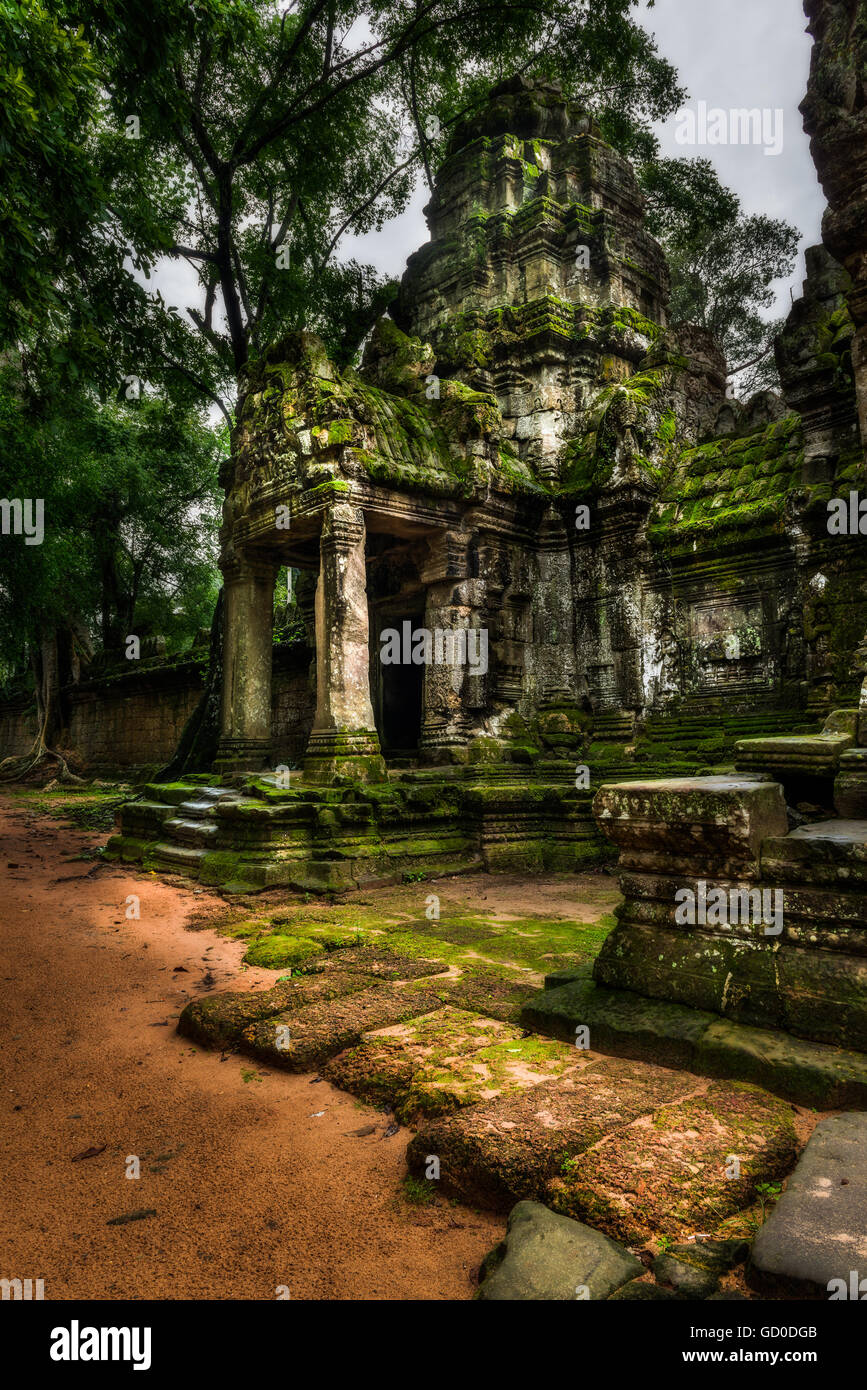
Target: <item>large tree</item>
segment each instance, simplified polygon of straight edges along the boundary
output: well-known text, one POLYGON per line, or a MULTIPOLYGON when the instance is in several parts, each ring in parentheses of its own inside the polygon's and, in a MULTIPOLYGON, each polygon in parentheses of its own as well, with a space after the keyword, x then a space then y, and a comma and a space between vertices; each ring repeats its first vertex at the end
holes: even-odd
POLYGON ((0 372, 0 441, 4 494, 41 512, 42 523, 29 544, 25 532, 5 534, 0 551, 0 683, 28 673, 36 696, 39 733, 30 757, 7 767, 3 775, 19 775, 64 741, 67 713, 62 689, 85 669, 96 642, 118 659, 126 655, 126 638, 165 633, 174 647, 181 647, 209 621, 216 595, 217 478, 222 447, 219 438, 199 414, 156 397, 101 404, 90 391, 34 393, 18 363, 7 363, 0 372))
POLYGON ((380 227, 405 207, 421 173, 429 178, 456 121, 482 101, 491 83, 515 72, 532 70, 562 81, 565 90, 592 107, 623 144, 649 152, 651 122, 673 112, 682 97, 674 72, 631 16, 637 0, 496 0, 306 0, 278 8, 269 0, 152 0, 146 7, 128 0, 57 0, 69 23, 80 23, 96 60, 104 106, 91 153, 110 208, 97 236, 126 251, 140 272, 149 276, 165 257, 195 267, 201 299, 189 312, 194 334, 159 300, 124 299, 111 255, 108 292, 90 256, 85 262, 96 331, 117 341, 113 354, 131 373, 172 375, 207 393, 231 419, 247 363, 276 336, 299 326, 319 329, 336 358, 349 359, 395 289, 368 266, 337 259, 344 236, 380 227), (110 329, 100 327, 106 300, 118 310, 110 329))
POLYGON ((98 107, 96 63, 84 37, 63 24, 41 0, 0 0, 0 347, 45 328, 62 306, 57 285, 57 267, 71 259, 86 228, 103 211, 102 192, 87 146, 96 129, 98 107))
POLYGON ((798 229, 784 221, 762 215, 744 215, 736 193, 722 185, 709 159, 655 159, 642 166, 641 181, 648 199, 648 227, 666 248, 672 277, 671 315, 674 322, 694 322, 712 330, 726 354, 729 372, 742 394, 778 384, 772 344, 782 322, 766 317, 775 300, 775 282, 793 272, 799 241, 798 229))

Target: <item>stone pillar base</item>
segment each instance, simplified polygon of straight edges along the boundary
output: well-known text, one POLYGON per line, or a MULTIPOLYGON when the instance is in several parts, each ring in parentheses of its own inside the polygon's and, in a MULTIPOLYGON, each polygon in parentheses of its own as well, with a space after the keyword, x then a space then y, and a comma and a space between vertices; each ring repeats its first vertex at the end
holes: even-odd
POLYGON ((332 784, 339 778, 349 778, 367 783, 387 781, 387 768, 381 752, 378 736, 375 731, 362 730, 350 733, 337 731, 322 731, 312 730, 302 764, 303 779, 307 782, 322 785, 332 784))
POLYGON ((222 737, 219 742, 214 763, 214 771, 221 776, 239 773, 258 773, 271 769, 272 755, 271 739, 231 737, 222 737))
POLYGON ((838 816, 846 820, 858 820, 867 818, 867 748, 857 748, 843 753, 840 759, 839 770, 834 785, 834 803, 838 816))

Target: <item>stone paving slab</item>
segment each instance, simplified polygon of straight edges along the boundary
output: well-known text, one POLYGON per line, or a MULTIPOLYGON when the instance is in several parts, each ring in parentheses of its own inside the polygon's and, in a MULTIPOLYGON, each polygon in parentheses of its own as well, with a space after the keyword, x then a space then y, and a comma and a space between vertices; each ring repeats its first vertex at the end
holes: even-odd
POLYGON ((792 1169, 797 1149, 792 1105, 746 1083, 716 1081, 706 1085, 702 1093, 667 1105, 612 1134, 590 1152, 579 1155, 547 1185, 545 1199, 554 1210, 589 1224, 628 1244, 641 1243, 659 1234, 710 1233, 725 1219, 755 1202, 757 1183, 781 1179, 792 1169))
POLYGON ((513 972, 467 962, 462 965, 460 976, 444 977, 430 984, 443 1002, 468 1010, 482 1013, 505 1022, 518 1023, 523 1007, 540 993, 539 987, 513 972))
POLYGON ((317 960, 315 970, 277 983, 270 990, 214 994, 192 1001, 184 1008, 178 1023, 178 1032, 208 1047, 223 1048, 237 1043, 245 1028, 267 1018, 364 991, 384 981, 419 979, 445 971, 449 968, 439 961, 405 957, 371 947, 362 947, 349 951, 334 951, 317 960))
POLYGON ((846 1113, 822 1119, 812 1134, 784 1192, 754 1242, 748 1279, 755 1288, 793 1296, 864 1300, 867 1296, 867 1114, 846 1113))
POLYGON ((696 1086, 696 1077, 643 1063, 617 1058, 600 1059, 586 1055, 585 1069, 497 1101, 474 1105, 458 1114, 426 1124, 410 1143, 406 1156, 411 1173, 420 1176, 426 1173, 428 1155, 440 1158, 440 1187, 473 1205, 504 1211, 519 1199, 539 1197, 564 1160, 589 1148, 603 1137, 667 1103, 688 1095, 696 1086))
POLYGON ((338 1055, 324 1066, 323 1075, 334 1084, 374 1102, 391 1103, 400 1122, 414 1125, 420 1118, 450 1113, 462 1107, 539 1084, 583 1064, 581 1054, 555 1041, 524 1036, 524 1029, 477 1014, 447 1006, 430 1015, 365 1035, 357 1046, 338 1055))
POLYGON ((332 1058, 323 1069, 323 1075, 335 1085, 367 1099, 395 1104, 401 1099, 427 1061, 441 1068, 460 1065, 462 1059, 493 1043, 521 1039, 522 1030, 472 1012, 446 1006, 404 1023, 366 1033, 357 1045, 332 1058))
POLYGON ((505 1039, 443 1065, 428 1060, 414 1075, 409 1089, 396 1108, 398 1117, 406 1124, 416 1124, 424 1118, 454 1111, 466 1106, 490 1102, 555 1079, 563 1078, 592 1064, 593 1058, 552 1040, 519 1037, 513 1040, 505 1039))
POLYGON ((302 1009, 277 1014, 251 1024, 242 1031, 239 1039, 242 1050, 277 1067, 294 1072, 317 1071, 332 1057, 346 1048, 357 1045, 365 1032, 434 1011, 438 1003, 436 996, 422 991, 411 991, 407 985, 383 984, 321 1003, 311 1003, 302 1009))

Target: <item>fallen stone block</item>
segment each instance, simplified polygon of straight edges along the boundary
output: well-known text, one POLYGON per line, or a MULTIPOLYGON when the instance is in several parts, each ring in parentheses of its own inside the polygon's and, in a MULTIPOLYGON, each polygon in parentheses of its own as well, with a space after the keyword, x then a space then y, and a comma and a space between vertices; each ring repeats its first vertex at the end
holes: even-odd
POLYGON ((654 1276, 662 1285, 668 1285, 688 1298, 703 1299, 710 1297, 717 1289, 721 1277, 737 1265, 745 1261, 749 1253, 749 1243, 744 1240, 715 1240, 709 1239, 681 1245, 672 1245, 654 1260, 652 1268, 654 1276))
POLYGON ((665 1288, 646 1279, 637 1279, 626 1284, 610 1296, 609 1301, 686 1301, 686 1295, 679 1293, 673 1289, 665 1288))
POLYGON ((597 1301, 607 1298, 624 1284, 643 1273, 643 1266, 634 1256, 600 1233, 567 1218, 555 1215, 538 1202, 522 1201, 510 1213, 506 1238, 486 1260, 483 1266, 484 1277, 475 1298, 482 1301, 564 1301, 568 1300, 597 1301))

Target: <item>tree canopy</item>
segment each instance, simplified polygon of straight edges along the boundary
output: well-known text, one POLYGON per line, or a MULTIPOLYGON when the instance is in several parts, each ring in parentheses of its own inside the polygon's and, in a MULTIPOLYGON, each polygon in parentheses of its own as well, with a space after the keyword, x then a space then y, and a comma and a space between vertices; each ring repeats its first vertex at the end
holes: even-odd
POLYGON ((674 71, 633 17, 636 0, 545 0, 491 4, 481 0, 306 0, 277 9, 269 0, 153 0, 146 8, 123 0, 55 0, 54 11, 81 35, 97 74, 93 127, 85 132, 94 185, 102 198, 73 256, 54 272, 69 283, 67 339, 54 346, 54 362, 77 357, 97 340, 116 369, 206 394, 231 418, 244 366, 276 336, 300 326, 319 330, 337 360, 347 360, 394 293, 394 284, 369 266, 337 258, 344 235, 374 230, 406 207, 421 171, 430 176, 454 123, 483 100, 492 83, 515 72, 532 70, 561 81, 565 90, 594 109, 613 135, 636 151, 652 148, 651 122, 672 113, 682 96, 674 71), (201 301, 184 317, 143 286, 165 257, 195 269, 201 301))
POLYGON ((666 247, 672 278, 671 320, 694 322, 712 330, 726 355, 730 373, 740 374, 739 386, 744 393, 779 385, 771 347, 782 323, 767 319, 766 313, 775 301, 774 282, 792 272, 800 238, 795 226, 763 215, 744 215, 735 192, 722 186, 709 159, 660 159, 645 164, 640 176, 648 201, 648 228, 666 247))
POLYGON ((220 443, 201 415, 156 398, 102 404, 88 391, 33 397, 17 364, 7 364, 0 373, 0 443, 6 496, 41 501, 45 529, 41 544, 26 545, 24 536, 8 537, 0 549, 0 662, 6 679, 34 662, 44 641, 61 642, 61 675, 69 676, 96 643, 121 658, 125 637, 161 634, 179 648, 209 622, 215 597, 215 549, 220 443))

